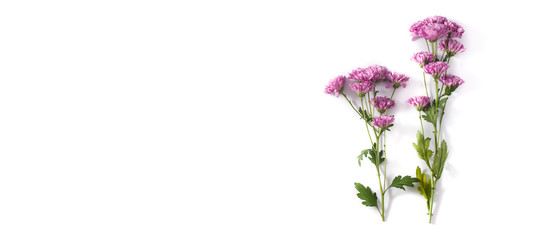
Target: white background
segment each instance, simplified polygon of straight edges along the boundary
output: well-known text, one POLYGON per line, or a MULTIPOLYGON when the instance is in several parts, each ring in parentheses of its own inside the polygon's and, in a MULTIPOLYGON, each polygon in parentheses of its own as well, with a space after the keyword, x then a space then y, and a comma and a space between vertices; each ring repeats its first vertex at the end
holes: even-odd
POLYGON ((538 215, 536 174, 538 167, 536 113, 539 84, 538 13, 531 1, 496 2, 460 1, 163 1, 20 1, 2 1, 0 14, 0 239, 304 239, 423 238, 454 239, 458 236, 520 238, 536 233, 538 215), (358 67, 380 64, 412 77, 407 88, 396 93, 396 125, 388 138, 389 178, 399 174, 413 174, 417 165, 422 165, 411 145, 418 127, 416 111, 404 103, 407 98, 422 94, 421 71, 410 59, 413 53, 424 49, 424 41, 411 41, 408 30, 411 24, 431 15, 443 15, 465 27, 463 42, 468 51, 453 58, 450 72, 466 80, 448 105, 444 136, 449 143, 450 155, 439 189, 434 224, 428 226, 424 198, 414 191, 391 190, 386 223, 381 223, 376 210, 362 206, 352 182, 362 182, 377 189, 375 169, 368 161, 359 169, 355 158, 369 143, 362 124, 343 99, 323 94, 324 85, 332 78, 358 67))

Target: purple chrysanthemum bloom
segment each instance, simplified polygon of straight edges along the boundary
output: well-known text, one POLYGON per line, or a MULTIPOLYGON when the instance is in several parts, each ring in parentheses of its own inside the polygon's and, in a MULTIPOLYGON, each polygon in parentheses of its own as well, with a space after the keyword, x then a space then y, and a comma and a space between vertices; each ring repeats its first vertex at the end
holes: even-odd
POLYGON ((451 21, 448 21, 444 23, 449 27, 451 33, 450 37, 453 38, 458 37, 456 38, 461 38, 464 32, 464 30, 461 26, 456 23, 451 21))
POLYGON ((340 75, 330 81, 328 85, 326 86, 325 91, 326 94, 333 94, 337 97, 339 97, 339 95, 343 89, 344 84, 346 80, 346 78, 347 77, 340 75))
POLYGON ((432 54, 428 52, 425 51, 421 52, 415 53, 411 59, 412 60, 416 62, 422 67, 427 64, 433 61, 433 54, 432 54))
POLYGON ((395 102, 389 98, 384 96, 379 96, 371 99, 371 103, 378 111, 382 113, 395 106, 395 102))
POLYGON ((351 83, 350 86, 353 91, 357 92, 358 96, 360 97, 364 97, 366 93, 374 90, 374 88, 373 84, 369 83, 359 82, 356 83, 351 83))
POLYGON ((435 41, 442 38, 451 37, 456 37, 461 38, 464 30, 461 26, 451 21, 448 21, 445 17, 439 16, 433 16, 417 22, 412 25, 409 30, 412 36, 412 40, 419 38, 424 38, 431 41, 435 41))
POLYGON ((449 66, 447 63, 443 62, 433 62, 426 65, 425 65, 423 69, 425 73, 432 75, 435 79, 438 79, 442 74, 446 72, 449 67, 449 66))
POLYGON ((443 75, 445 76, 440 77, 439 81, 441 81, 445 86, 452 87, 456 87, 461 85, 465 82, 459 77, 454 75, 449 74, 443 75))
POLYGON ((412 36, 412 40, 414 40, 423 36, 421 36, 421 31, 424 24, 425 23, 424 20, 422 20, 415 23, 411 26, 409 30, 412 36))
POLYGON ((465 50, 463 44, 456 40, 452 39, 447 39, 449 40, 444 40, 440 41, 438 48, 440 50, 445 50, 447 51, 449 56, 453 56, 458 53, 464 52, 465 50), (448 41, 448 46, 447 44, 448 41))
POLYGON ((422 37, 426 39, 431 41, 435 41, 441 38, 443 38, 447 37, 449 32, 451 31, 449 27, 446 24, 442 23, 425 23, 422 28, 420 34, 422 37))
POLYGON ((376 81, 383 80, 384 80, 388 71, 386 67, 378 65, 373 65, 368 67, 368 69, 369 69, 374 73, 372 74, 376 77, 376 81))
POLYGON ((382 115, 381 116, 375 117, 373 120, 372 124, 376 127, 382 128, 386 128, 390 126, 394 121, 394 116, 382 115))
POLYGON ((356 68, 358 69, 354 69, 350 74, 349 72, 349 77, 354 80, 364 83, 368 84, 372 84, 376 81, 375 77, 376 78, 373 74, 374 73, 366 68, 356 68))
POLYGON ((409 79, 409 77, 403 74, 398 73, 394 72, 387 72, 386 76, 386 80, 390 81, 391 82, 386 85, 386 88, 391 88, 391 87, 395 88, 399 88, 401 86, 406 87, 406 83, 409 79))
POLYGON ((413 97, 407 100, 407 103, 415 107, 419 111, 425 110, 427 106, 431 105, 430 104, 430 98, 426 96, 415 96, 417 97, 413 97))
POLYGON ((372 84, 380 80, 384 80, 387 69, 386 67, 377 65, 373 65, 366 68, 358 68, 352 71, 349 75, 350 78, 359 81, 359 82, 370 83, 372 84))

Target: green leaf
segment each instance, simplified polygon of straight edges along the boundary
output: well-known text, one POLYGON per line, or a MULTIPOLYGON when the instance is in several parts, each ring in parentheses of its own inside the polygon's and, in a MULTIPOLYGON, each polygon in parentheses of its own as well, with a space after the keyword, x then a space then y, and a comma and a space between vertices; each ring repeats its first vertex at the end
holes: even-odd
POLYGON ((446 102, 447 102, 448 98, 449 97, 444 97, 440 99, 439 102, 439 106, 441 109, 446 102))
POLYGON ((390 185, 389 188, 392 187, 399 188, 403 190, 405 190, 404 186, 414 187, 414 183, 417 182, 419 182, 419 179, 415 178, 410 177, 412 176, 407 176, 403 177, 398 175, 398 176, 394 178, 394 179, 390 185))
POLYGON ((434 158, 433 171, 434 177, 438 179, 441 177, 445 164, 448 155, 447 145, 444 139, 441 143, 441 147, 439 148, 438 149, 437 153, 434 158))
POLYGON ((360 152, 362 153, 358 156, 358 161, 360 167, 361 165, 361 160, 366 157, 369 158, 372 163, 375 164, 375 153, 373 149, 366 149, 360 152))
POLYGON ((422 173, 420 167, 417 167, 416 172, 416 177, 419 181, 418 188, 417 188, 421 195, 423 195, 426 199, 429 202, 431 195, 431 179, 426 176, 426 174, 422 173))
POLYGON ((370 207, 377 207, 377 198, 376 193, 373 193, 369 187, 365 187, 360 183, 353 183, 355 184, 355 188, 360 192, 357 195, 359 198, 363 200, 362 203, 364 205, 370 207))
POLYGON ((373 119, 372 118, 368 111, 365 109, 363 109, 359 108, 359 111, 361 116, 367 123, 371 123, 373 119))
POLYGON ((412 144, 414 145, 413 146, 416 150, 420 159, 425 160, 428 165, 429 161, 433 154, 433 153, 434 152, 429 149, 430 143, 431 138, 424 138, 423 134, 419 131, 417 133, 417 142, 412 144))
POLYGON ((435 126, 437 122, 438 114, 437 107, 435 107, 436 103, 434 100, 433 102, 430 106, 426 111, 423 112, 426 114, 422 115, 422 118, 434 126, 435 126))

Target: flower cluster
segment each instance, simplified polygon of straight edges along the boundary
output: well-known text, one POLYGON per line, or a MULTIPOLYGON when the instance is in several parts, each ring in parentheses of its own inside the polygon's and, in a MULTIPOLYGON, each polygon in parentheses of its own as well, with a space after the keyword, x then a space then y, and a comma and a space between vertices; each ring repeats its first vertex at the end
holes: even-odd
POLYGON ((379 81, 384 80, 385 80, 387 71, 388 71, 386 67, 377 65, 373 65, 366 68, 358 68, 352 71, 349 75, 350 78, 359 82, 373 84, 379 81))
POLYGON ((461 38, 465 30, 459 25, 446 19, 445 17, 437 16, 433 16, 417 22, 412 25, 409 30, 414 40, 418 38, 423 38, 427 40, 433 41, 437 41, 439 39, 449 37, 454 37, 461 38))
POLYGON ((448 21, 445 17, 435 16, 417 22, 412 25, 410 29, 413 39, 424 38, 427 46, 427 51, 418 52, 413 55, 412 60, 420 65, 424 73, 424 87, 426 91, 426 96, 419 96, 410 98, 407 102, 418 110, 421 129, 417 134, 417 140, 413 145, 419 156, 427 165, 429 173, 425 173, 417 166, 416 178, 420 180, 418 189, 422 195, 426 198, 430 224, 433 212, 435 191, 437 182, 441 177, 448 155, 448 151, 446 141, 441 137, 443 118, 448 100, 452 94, 464 82, 460 77, 450 74, 446 74, 450 66, 450 59, 457 54, 465 51, 463 44, 452 38, 461 38, 464 32, 463 28, 454 22, 448 21), (423 121, 431 124, 433 127, 434 150, 430 149, 432 138, 424 136, 424 128, 423 121), (430 97, 425 77, 425 74, 431 75, 433 79, 433 92, 430 97), (442 54, 439 54, 438 50, 442 50, 442 54))
MULTIPOLYGON (((389 71, 385 66, 373 65, 368 67, 355 69, 348 74, 348 79, 341 75, 331 80, 325 89, 325 93, 338 96, 342 95, 357 114, 364 121, 371 145, 371 148, 364 150, 359 157, 359 164, 364 156, 370 159, 372 163, 376 165, 378 173, 381 202, 380 208, 376 196, 371 191, 370 187, 366 187, 360 183, 355 183, 355 186, 359 192, 357 196, 363 200, 363 204, 369 207, 378 207, 383 222, 385 218, 385 194, 389 188, 394 187, 404 189, 403 179, 400 175, 396 177, 392 184, 388 185, 381 179, 386 179, 386 165, 381 165, 382 161, 387 161, 386 150, 386 145, 381 143, 386 139, 386 131, 390 131, 395 119, 393 115, 388 115, 388 111, 396 105, 395 101, 392 99, 397 89, 406 87, 410 77, 403 74, 389 71), (357 99, 349 99, 347 86, 356 93, 357 99), (384 85, 387 87, 381 89, 379 85, 384 85), (394 184, 396 181, 401 183, 394 184), (350 81, 348 85, 345 82, 350 81), (383 170, 383 174, 379 173, 383 170)), ((407 186, 412 187, 417 180, 407 175, 405 179, 407 186)))
POLYGON ((428 214, 430 224, 433 213, 436 186, 442 175, 448 154, 448 146, 442 135, 443 118, 448 101, 452 95, 464 82, 460 77, 447 73, 450 68, 450 60, 456 55, 465 51, 465 46, 454 38, 462 38, 464 30, 460 25, 441 16, 432 16, 414 23, 409 29, 413 39, 424 38, 427 47, 426 51, 422 51, 414 54, 411 59, 419 65, 423 72, 424 88, 427 95, 408 98, 407 103, 417 109, 421 128, 417 134, 417 140, 413 145, 420 159, 427 164, 427 168, 423 171, 417 166, 416 177, 398 175, 387 185, 386 164, 388 160, 386 144, 387 131, 394 126, 395 117, 387 113, 396 106, 396 102, 393 98, 396 91, 401 87, 405 88, 409 80, 409 76, 390 71, 385 67, 378 65, 355 69, 347 75, 340 75, 331 80, 326 87, 324 92, 338 97, 343 96, 354 111, 364 122, 371 143, 371 147, 362 151, 358 158, 359 166, 364 158, 368 158, 376 167, 380 192, 378 196, 368 187, 356 181, 355 187, 358 191, 357 196, 362 200, 362 204, 368 207, 376 207, 383 221, 385 221, 385 194, 392 187, 405 190, 405 186, 412 187, 417 183, 419 192, 427 201, 428 214), (424 132, 424 122, 431 124, 433 131, 424 132), (357 99, 351 99, 347 96, 348 92, 354 92, 357 99), (426 75, 433 80, 428 88, 426 75), (380 84, 386 87, 381 89, 380 84), (424 134, 431 136, 426 138, 424 134))

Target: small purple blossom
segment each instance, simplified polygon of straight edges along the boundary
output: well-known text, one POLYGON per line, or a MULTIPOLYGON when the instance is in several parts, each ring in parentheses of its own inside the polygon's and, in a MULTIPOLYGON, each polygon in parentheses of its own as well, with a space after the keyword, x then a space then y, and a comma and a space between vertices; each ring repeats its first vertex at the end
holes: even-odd
POLYGON ((340 75, 330 81, 328 85, 326 86, 325 91, 326 94, 333 94, 337 97, 339 97, 339 95, 343 89, 344 84, 346 80, 346 78, 347 77, 340 75))
POLYGON ((419 111, 425 110, 428 105, 429 107, 430 103, 430 98, 426 96, 417 96, 408 99, 407 102, 409 104, 412 106, 417 107, 415 108, 419 111))
POLYGON ((386 85, 386 88, 391 88, 391 87, 395 88, 399 88, 401 86, 406 87, 406 83, 409 79, 409 77, 403 74, 398 73, 394 72, 387 72, 386 76, 386 80, 390 81, 391 82, 386 85))
POLYGON ((448 40, 440 41, 438 48, 440 50, 444 50, 448 51, 448 55, 450 56, 454 56, 455 54, 460 53, 465 51, 463 44, 456 40, 452 39, 448 39, 448 40), (448 41, 448 45, 445 43, 448 41))
POLYGON ((390 98, 383 96, 379 96, 371 99, 371 103, 378 111, 382 113, 395 106, 395 101, 390 99, 390 98))
POLYGON ((430 53, 426 51, 421 52, 415 53, 411 59, 411 60, 416 62, 422 67, 427 64, 433 61, 433 54, 430 53))
POLYGON ((435 79, 438 79, 442 74, 446 72, 449 67, 449 66, 447 63, 443 62, 433 62, 426 65, 425 65, 423 69, 425 73, 432 75, 435 79))
POLYGON ((381 116, 375 117, 373 120, 372 124, 376 127, 382 128, 386 128, 391 125, 394 121, 394 116, 382 115, 381 116))
POLYGON ((357 83, 352 83, 351 82, 350 87, 353 91, 357 92, 359 97, 363 97, 367 93, 374 90, 374 88, 373 84, 369 83, 361 82, 355 82, 357 83))
POLYGON ((451 33, 450 37, 453 38, 462 38, 464 31, 463 27, 456 23, 451 21, 447 21, 445 24, 449 27, 451 33))
POLYGON ((450 87, 454 87, 462 85, 465 82, 459 77, 451 74, 447 74, 441 77, 440 77, 439 81, 441 81, 445 86, 450 87))

